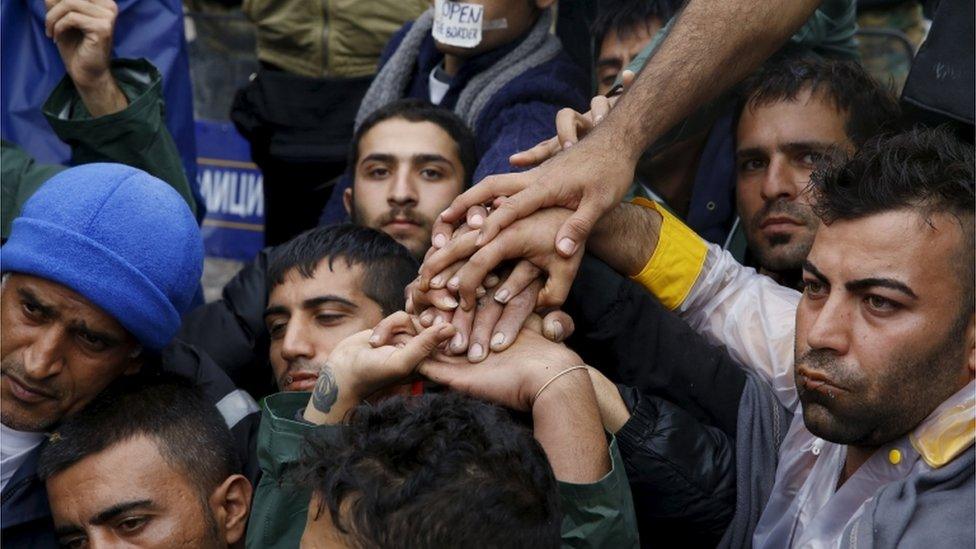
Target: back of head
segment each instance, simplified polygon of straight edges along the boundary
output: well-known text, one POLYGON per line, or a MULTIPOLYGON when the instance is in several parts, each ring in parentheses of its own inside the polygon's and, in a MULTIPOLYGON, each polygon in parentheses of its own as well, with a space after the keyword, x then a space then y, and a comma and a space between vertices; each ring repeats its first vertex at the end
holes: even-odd
POLYGON ((924 217, 940 213, 952 215, 957 219, 964 236, 964 248, 952 264, 959 266, 961 279, 968 289, 968 298, 963 304, 966 311, 973 311, 974 261, 976 242, 974 235, 974 155, 972 147, 944 128, 934 129, 915 129, 896 134, 879 136, 865 144, 854 157, 845 163, 825 166, 813 176, 816 198, 815 210, 823 222, 829 224, 837 220, 851 220, 900 209, 914 209, 924 217))
POLYGON ((337 258, 342 258, 350 265, 361 265, 363 269, 362 291, 370 299, 379 304, 385 316, 404 308, 406 287, 416 276, 419 265, 407 249, 385 233, 370 228, 347 224, 337 225, 312 229, 275 248, 270 257, 268 271, 270 281, 269 292, 276 286, 282 283, 286 274, 294 268, 305 278, 313 278, 317 267, 322 260, 328 259, 329 269, 337 258))
POLYGON ((164 182, 138 169, 119 164, 97 163, 70 168, 47 181, 25 204, 2 251, 2 269, 37 276, 66 286, 109 313, 145 347, 156 351, 167 345, 179 328, 181 315, 189 309, 198 286, 203 266, 203 247, 200 231, 189 207, 178 193, 164 182))
POLYGON ((331 520, 354 547, 521 547, 537 549, 559 546, 561 521, 557 485, 544 453, 529 430, 515 424, 503 409, 456 394, 434 394, 413 398, 395 397, 373 407, 357 407, 339 441, 314 431, 305 444, 302 472, 321 506, 309 512, 330 513, 331 520))
POLYGON ((464 187, 470 186, 477 163, 477 156, 475 136, 462 119, 449 109, 439 107, 421 99, 407 98, 391 102, 373 112, 359 125, 352 139, 347 167, 347 176, 351 181, 354 177, 355 169, 359 159, 359 145, 364 135, 371 129, 383 121, 399 118, 411 122, 429 122, 436 125, 446 132, 457 146, 457 152, 464 171, 464 187))
POLYGON ((64 422, 41 453, 38 468, 39 477, 44 480, 71 467, 85 458, 103 451, 116 444, 141 436, 146 437, 156 443, 159 453, 174 470, 180 471, 199 492, 204 501, 227 477, 240 472, 241 467, 231 434, 218 410, 184 379, 168 376, 139 375, 121 378, 112 384, 83 410, 64 422))
POLYGON ((740 85, 741 110, 783 101, 794 101, 803 92, 808 90, 814 94, 823 94, 836 108, 847 115, 845 130, 855 147, 861 146, 866 140, 883 131, 892 129, 899 119, 900 111, 894 92, 875 81, 861 65, 853 61, 831 60, 808 56, 795 50, 789 50, 772 59, 740 85))

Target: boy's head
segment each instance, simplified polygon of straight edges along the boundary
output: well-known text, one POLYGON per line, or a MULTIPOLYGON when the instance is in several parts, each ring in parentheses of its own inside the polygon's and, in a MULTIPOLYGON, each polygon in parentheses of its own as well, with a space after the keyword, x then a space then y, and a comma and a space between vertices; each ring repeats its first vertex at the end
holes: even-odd
POLYGON ((338 441, 323 432, 312 432, 306 442, 302 463, 303 480, 314 489, 302 542, 302 547, 521 547, 535 549, 559 547, 561 518, 557 485, 545 454, 529 430, 514 423, 506 411, 492 405, 455 394, 431 394, 413 398, 393 397, 371 407, 363 405, 356 409, 338 441))
POLYGON ((434 219, 471 181, 476 164, 475 138, 464 123, 452 112, 415 99, 403 99, 390 104, 371 114, 354 134, 348 167, 354 183, 343 195, 344 205, 354 223, 383 231, 408 248, 415 258, 421 259, 430 247, 430 236, 434 219))
POLYGON ((404 307, 406 286, 416 277, 418 264, 409 251, 384 233, 365 227, 346 224, 309 230, 275 249, 270 259, 268 271, 270 286, 267 307, 264 316, 270 339, 270 360, 278 388, 283 391, 312 390, 321 367, 336 344, 349 335, 374 326, 384 317, 404 307))
POLYGON ((596 51, 597 92, 603 95, 610 90, 619 75, 653 38, 656 34, 678 10, 684 2, 680 0, 605 0, 598 3, 598 14, 591 27, 591 33, 594 39, 596 51))

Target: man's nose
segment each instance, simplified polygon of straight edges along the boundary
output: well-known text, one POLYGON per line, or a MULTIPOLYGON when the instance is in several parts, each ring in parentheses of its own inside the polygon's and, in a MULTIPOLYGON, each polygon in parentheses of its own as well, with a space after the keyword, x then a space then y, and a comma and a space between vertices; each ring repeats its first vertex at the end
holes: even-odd
POLYGON ((788 159, 781 157, 774 157, 770 163, 760 189, 761 195, 764 201, 768 202, 781 199, 792 200, 796 198, 798 191, 798 184, 797 179, 799 176, 791 167, 788 159))
POLYGON ((418 200, 418 196, 417 189, 412 177, 410 170, 401 168, 397 172, 390 184, 388 191, 388 203, 392 205, 397 205, 401 206, 405 205, 416 204, 418 200))
POLYGON ((304 358, 305 359, 313 358, 315 354, 315 350, 307 332, 307 328, 293 319, 288 325, 282 342, 281 351, 282 358, 289 362, 304 358))
POLYGON ((48 325, 39 333, 37 338, 25 349, 23 358, 26 374, 30 377, 38 380, 58 375, 63 369, 65 364, 64 349, 68 335, 65 330, 56 325, 48 325))
POLYGON ((804 313, 816 315, 807 334, 807 343, 812 350, 829 350, 841 357, 849 352, 850 340, 849 328, 852 322, 849 304, 839 295, 830 295, 819 309, 812 311, 805 309, 804 313))

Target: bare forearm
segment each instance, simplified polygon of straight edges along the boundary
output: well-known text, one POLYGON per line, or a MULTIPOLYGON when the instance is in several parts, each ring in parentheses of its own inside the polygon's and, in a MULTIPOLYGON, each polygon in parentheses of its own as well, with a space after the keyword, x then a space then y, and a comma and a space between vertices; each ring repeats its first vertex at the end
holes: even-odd
POLYGON ((342 370, 337 371, 331 364, 325 363, 303 414, 305 420, 318 425, 341 423, 349 411, 360 403, 361 399, 350 390, 347 377, 342 370))
POLYGON ((597 482, 610 471, 609 452, 599 409, 592 384, 586 370, 577 370, 563 375, 543 391, 532 407, 534 436, 545 451, 556 478, 560 481, 581 484, 597 482))
POLYGON ((623 202, 601 218, 587 242, 587 250, 609 265, 619 273, 629 276, 634 276, 640 272, 656 248, 659 239, 662 222, 662 215, 652 209, 623 202))
POLYGON ((118 85, 111 73, 106 73, 105 77, 96 82, 84 86, 76 80, 75 86, 83 103, 92 117, 104 116, 124 110, 128 105, 128 100, 118 85))
POLYGON ((761 2, 734 0, 719 2, 704 0, 691 0, 678 16, 670 33, 647 63, 635 82, 607 117, 591 134, 590 139, 607 141, 608 150, 618 151, 634 163, 641 152, 672 127, 701 105, 715 98, 754 70, 784 43, 810 16, 819 4, 819 0, 776 0, 761 2))
POLYGON ((630 419, 631 415, 615 384, 597 370, 592 367, 588 369, 595 393, 604 427, 607 431, 614 434, 621 429, 626 422, 630 419))

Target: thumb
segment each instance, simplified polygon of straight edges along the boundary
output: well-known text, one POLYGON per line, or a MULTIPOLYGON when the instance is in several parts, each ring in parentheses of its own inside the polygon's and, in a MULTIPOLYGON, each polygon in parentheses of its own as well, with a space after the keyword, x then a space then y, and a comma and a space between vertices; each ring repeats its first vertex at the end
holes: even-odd
POLYGON ((432 354, 439 345, 452 337, 457 332, 453 324, 439 323, 425 329, 418 335, 410 339, 404 346, 392 354, 391 359, 401 365, 413 367, 432 354))
POLYGON ((584 200, 579 207, 562 225, 556 235, 555 244, 556 249, 559 254, 568 258, 573 256, 581 244, 585 242, 602 212, 600 208, 595 203, 593 198, 584 197, 584 200))

